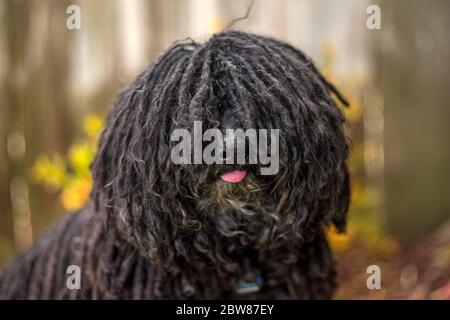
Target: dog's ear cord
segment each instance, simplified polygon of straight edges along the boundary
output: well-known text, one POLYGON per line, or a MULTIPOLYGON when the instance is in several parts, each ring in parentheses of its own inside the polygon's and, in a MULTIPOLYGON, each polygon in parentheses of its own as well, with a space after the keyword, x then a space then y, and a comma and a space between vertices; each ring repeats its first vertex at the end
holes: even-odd
POLYGON ((338 99, 345 107, 349 107, 349 103, 334 85, 329 82, 325 78, 316 68, 314 65, 311 65, 313 70, 317 75, 322 82, 338 99))

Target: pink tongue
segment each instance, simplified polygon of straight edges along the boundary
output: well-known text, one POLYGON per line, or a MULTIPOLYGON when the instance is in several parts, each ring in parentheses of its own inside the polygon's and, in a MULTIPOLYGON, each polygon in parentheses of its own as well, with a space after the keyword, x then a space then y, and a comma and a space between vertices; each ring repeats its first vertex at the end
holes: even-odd
POLYGON ((230 183, 238 183, 244 180, 247 174, 248 173, 244 170, 232 170, 234 171, 230 171, 224 174, 220 177, 223 181, 230 183))

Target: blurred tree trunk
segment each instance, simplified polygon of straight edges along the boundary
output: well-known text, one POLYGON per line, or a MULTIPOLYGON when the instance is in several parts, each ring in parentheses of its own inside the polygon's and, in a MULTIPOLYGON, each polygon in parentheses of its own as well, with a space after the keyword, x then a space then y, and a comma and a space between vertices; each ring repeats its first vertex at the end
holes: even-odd
MULTIPOLYGON (((14 206, 13 198, 17 198, 24 197, 24 194, 15 194, 11 189, 14 179, 20 179, 25 168, 26 156, 26 143, 24 129, 24 108, 23 101, 24 96, 22 90, 25 86, 26 76, 24 71, 24 67, 26 56, 26 45, 25 40, 30 29, 29 24, 30 7, 28 2, 23 1, 9 2, 5 4, 5 11, 4 22, 6 26, 5 35, 5 42, 6 46, 5 51, 6 60, 5 62, 8 66, 2 87, 4 91, 4 95, 2 95, 2 101, 5 125, 3 134, 5 141, 5 155, 4 159, 7 173, 4 177, 4 183, 5 191, 3 194, 1 213, 2 217, 2 232, 10 237, 10 242, 17 248, 28 245, 31 240, 31 222, 28 215, 23 227, 27 230, 22 230, 21 235, 18 234, 17 221, 26 208, 19 208, 14 206), (26 231, 26 237, 23 236, 26 231)), ((27 202, 24 206, 28 206, 27 202)))
MULTIPOLYGON (((14 79, 11 71, 12 67, 7 68, 5 65, 5 74, 2 79, 0 99, 0 119, 1 123, 0 128, 2 129, 0 133, 2 152, 0 152, 0 166, 2 173, 0 176, 0 221, 1 219, 0 230, 1 234, 4 238, 0 240, 3 244, 2 247, 5 251, 7 247, 12 248, 14 244, 13 238, 14 236, 10 197, 10 184, 12 173, 18 171, 17 165, 10 163, 10 156, 8 150, 8 140, 11 128, 10 124, 14 119, 18 117, 19 110, 13 109, 12 104, 17 97, 11 96, 9 91, 14 79)), ((2 20, 6 28, 2 31, 3 55, 2 59, 7 66, 13 63, 13 59, 20 60, 20 43, 14 40, 14 35, 12 31, 13 29, 17 35, 23 33, 27 26, 26 23, 15 28, 14 23, 25 11, 26 6, 23 2, 16 5, 11 2, 6 2, 3 9, 2 20)), ((7 254, 2 251, 0 254, 0 258, 7 254)))
POLYGON ((450 183, 450 150, 449 146, 450 128, 450 89, 450 43, 447 38, 450 25, 450 2, 444 0, 430 1, 406 1, 381 1, 382 23, 382 30, 373 30, 378 33, 374 44, 375 52, 375 64, 376 80, 384 95, 385 138, 384 136, 385 156, 386 223, 389 230, 405 238, 416 235, 429 230, 443 220, 450 217, 450 201, 448 184, 450 183))
POLYGON ((48 224, 55 210, 55 198, 40 188, 35 188, 31 183, 28 169, 40 153, 51 154, 55 152, 62 152, 73 138, 73 122, 67 97, 68 54, 66 19, 67 1, 51 2, 7 1, 4 21, 5 33, 7 73, 1 86, 4 93, 2 96, 4 131, 2 135, 7 142, 8 150, 6 161, 7 171, 6 181, 2 181, 2 186, 8 189, 2 192, 3 198, 1 208, 2 234, 9 235, 14 232, 15 249, 21 249, 31 244, 32 227, 35 223, 39 231, 48 224), (37 217, 32 217, 32 212, 39 212, 37 217))
MULTIPOLYGON (((31 17, 32 25, 27 46, 34 49, 38 46, 42 46, 41 52, 36 53, 35 57, 30 58, 29 75, 28 82, 25 89, 24 112, 26 138, 28 142, 27 167, 31 167, 39 154, 43 153, 51 156, 56 153, 64 153, 75 137, 75 120, 73 116, 74 112, 69 95, 68 85, 70 70, 70 36, 73 31, 66 29, 66 9, 70 1, 43 1, 38 3, 33 2, 31 17)), ((55 213, 63 213, 53 195, 49 195, 41 186, 36 186, 31 182, 30 187, 30 201, 31 209, 35 214, 32 219, 36 237, 55 217, 55 213)), ((25 173, 29 179, 29 172, 25 171, 25 173)))

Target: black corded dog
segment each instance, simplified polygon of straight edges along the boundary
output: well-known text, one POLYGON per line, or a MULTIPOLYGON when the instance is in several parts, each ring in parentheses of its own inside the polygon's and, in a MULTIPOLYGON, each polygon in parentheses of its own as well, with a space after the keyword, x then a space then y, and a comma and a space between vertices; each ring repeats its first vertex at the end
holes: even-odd
POLYGON ((349 143, 343 131, 344 118, 331 94, 347 104, 334 87, 327 81, 303 53, 280 41, 243 32, 229 31, 215 35, 204 45, 189 41, 176 42, 152 64, 121 94, 108 118, 92 168, 94 183, 91 202, 80 212, 68 216, 39 240, 30 250, 19 256, 5 269, 0 279, 0 298, 147 299, 170 298, 282 298, 305 299, 330 298, 336 285, 334 263, 325 235, 325 229, 332 224, 343 231, 349 202, 349 180, 346 162, 349 152, 349 143), (175 164, 170 157, 174 142, 169 138, 175 128, 192 128, 194 121, 201 121, 203 128, 279 129, 279 171, 273 175, 259 175, 260 164, 234 166, 225 164, 175 164), (66 286, 66 268, 74 264, 81 268, 81 288, 73 291, 66 286), (222 181, 223 175, 238 170, 242 176, 236 184, 222 181))

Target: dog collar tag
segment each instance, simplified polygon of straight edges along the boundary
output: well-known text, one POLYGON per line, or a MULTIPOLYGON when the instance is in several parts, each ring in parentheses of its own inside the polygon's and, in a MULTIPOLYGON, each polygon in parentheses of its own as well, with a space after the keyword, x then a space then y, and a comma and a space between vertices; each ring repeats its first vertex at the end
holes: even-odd
POLYGON ((261 276, 259 275, 254 276, 255 280, 255 281, 251 282, 239 281, 237 281, 235 289, 238 294, 241 295, 245 295, 253 293, 260 291, 263 284, 263 280, 261 276))

